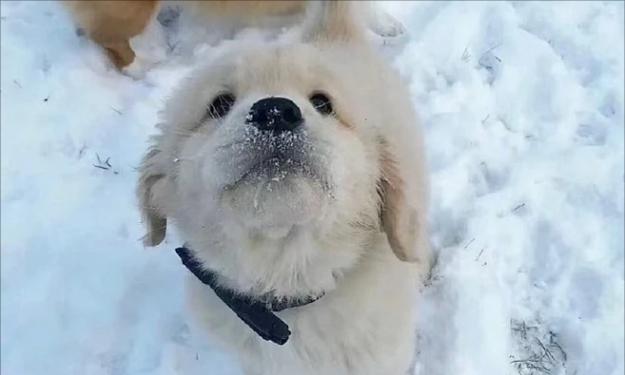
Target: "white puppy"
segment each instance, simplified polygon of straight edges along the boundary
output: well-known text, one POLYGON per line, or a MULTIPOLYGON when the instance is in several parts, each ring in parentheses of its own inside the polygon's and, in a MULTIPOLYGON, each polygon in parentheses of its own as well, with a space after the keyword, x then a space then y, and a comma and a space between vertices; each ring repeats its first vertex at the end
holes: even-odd
POLYGON ((428 269, 429 259, 426 222, 427 190, 421 137, 406 87, 365 41, 356 2, 330 1, 313 4, 300 39, 259 46, 232 49, 192 75, 173 96, 164 114, 164 122, 142 164, 139 192, 143 212, 150 229, 145 242, 154 246, 164 239, 167 221, 173 223, 187 242, 187 249, 179 253, 190 270, 188 283, 190 308, 211 336, 237 353, 247 374, 405 374, 415 353, 415 299, 420 279, 428 269))

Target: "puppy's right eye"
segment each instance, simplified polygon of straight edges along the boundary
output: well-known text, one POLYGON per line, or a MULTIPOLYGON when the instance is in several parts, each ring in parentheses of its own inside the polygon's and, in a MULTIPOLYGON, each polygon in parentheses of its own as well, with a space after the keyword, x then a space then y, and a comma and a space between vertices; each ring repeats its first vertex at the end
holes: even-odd
POLYGON ((323 115, 331 115, 334 111, 331 100, 328 96, 323 93, 317 92, 310 96, 309 100, 313 106, 317 111, 323 115))
POLYGON ((228 114, 228 113, 234 104, 236 99, 234 95, 230 93, 222 93, 214 98, 208 109, 208 115, 212 118, 217 119, 223 117, 228 114))

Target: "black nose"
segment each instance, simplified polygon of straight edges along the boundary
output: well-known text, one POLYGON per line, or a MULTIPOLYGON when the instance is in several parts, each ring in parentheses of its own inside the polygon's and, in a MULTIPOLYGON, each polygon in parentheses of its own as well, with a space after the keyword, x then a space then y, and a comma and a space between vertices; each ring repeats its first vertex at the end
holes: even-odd
POLYGON ((276 133, 292 131, 303 123, 302 115, 300 110, 294 102, 288 99, 279 97, 271 97, 262 99, 253 104, 250 111, 246 122, 264 131, 272 131, 276 133))

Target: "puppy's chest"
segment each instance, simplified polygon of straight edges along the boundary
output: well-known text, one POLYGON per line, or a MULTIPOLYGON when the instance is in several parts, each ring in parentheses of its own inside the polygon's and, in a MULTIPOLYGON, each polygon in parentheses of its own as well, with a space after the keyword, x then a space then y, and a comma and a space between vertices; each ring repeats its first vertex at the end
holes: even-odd
POLYGON ((246 326, 214 296, 204 294, 203 298, 209 298, 209 330, 239 355, 241 362, 250 374, 384 374, 402 373, 408 366, 413 352, 413 340, 412 297, 409 292, 410 273, 394 272, 387 268, 388 275, 382 274, 383 266, 364 269, 352 277, 345 277, 336 289, 317 301, 305 306, 288 309, 276 314, 288 324, 292 333, 287 344, 280 346, 263 340, 246 326))
POLYGON ((389 314, 385 309, 375 304, 364 306, 356 302, 350 306, 347 301, 320 301, 319 305, 294 309, 280 315, 289 325, 293 333, 289 341, 283 346, 276 346, 254 337, 249 339, 255 344, 238 348, 242 361, 247 361, 247 366, 261 370, 258 374, 360 374, 400 374, 402 370, 407 368, 412 351, 409 321, 388 323, 389 314))

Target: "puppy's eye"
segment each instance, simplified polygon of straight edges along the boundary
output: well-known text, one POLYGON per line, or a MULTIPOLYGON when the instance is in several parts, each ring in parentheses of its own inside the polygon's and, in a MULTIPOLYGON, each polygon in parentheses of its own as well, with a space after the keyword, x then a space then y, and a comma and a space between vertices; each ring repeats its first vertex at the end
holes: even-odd
POLYGON ((322 93, 314 93, 309 99, 314 108, 320 113, 324 115, 331 115, 334 111, 331 100, 328 97, 328 96, 322 93))
POLYGON ((230 93, 224 93, 215 97, 212 102, 209 106, 208 110, 208 114, 211 118, 215 118, 215 119, 223 117, 228 114, 234 103, 236 99, 234 95, 230 93))

